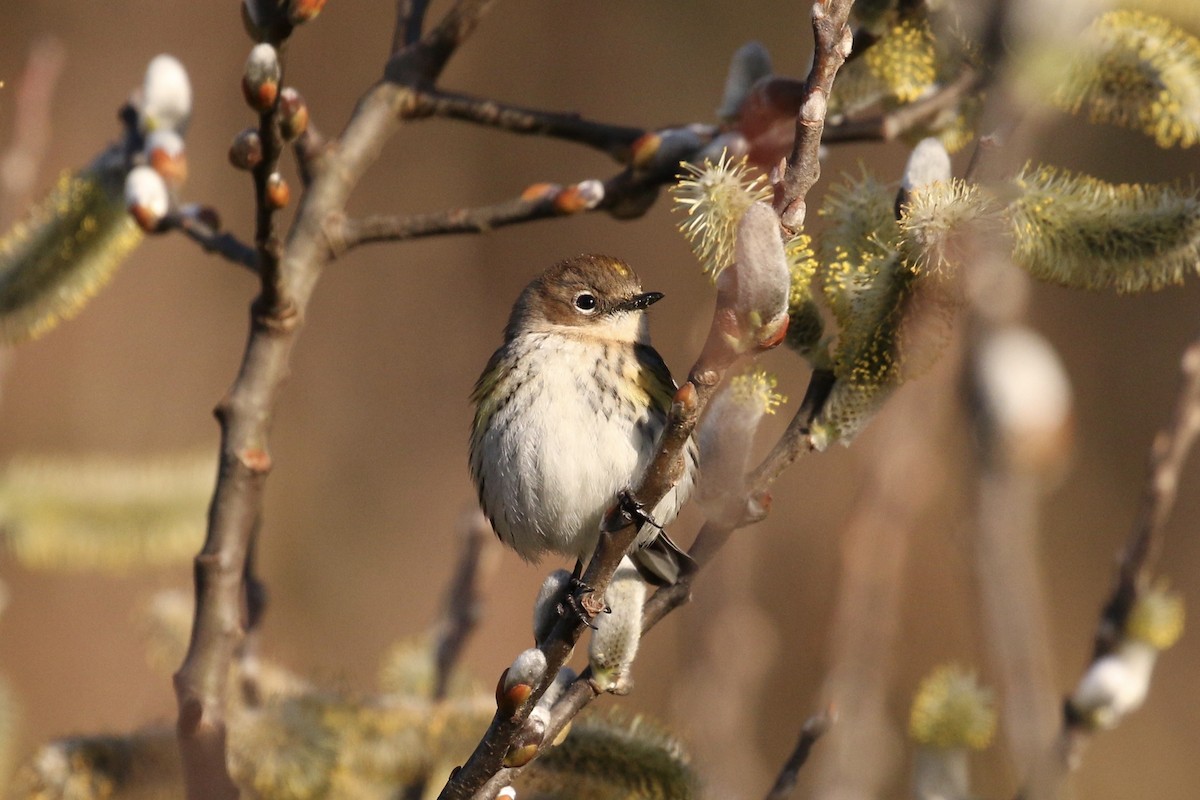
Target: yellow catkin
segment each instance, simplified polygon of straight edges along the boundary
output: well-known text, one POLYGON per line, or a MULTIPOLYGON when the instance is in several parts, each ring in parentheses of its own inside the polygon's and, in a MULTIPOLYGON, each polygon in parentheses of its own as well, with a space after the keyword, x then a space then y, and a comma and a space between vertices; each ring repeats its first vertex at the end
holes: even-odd
POLYGON ((910 713, 909 732, 914 741, 922 745, 944 749, 957 748, 983 749, 989 745, 996 729, 997 717, 991 691, 979 685, 974 674, 969 673, 954 665, 945 665, 938 668, 923 680, 917 690, 910 713))
POLYGON ((0 343, 13 343, 40 336, 56 326, 59 321, 73 317, 107 283, 118 265, 143 237, 140 230, 125 211, 123 196, 124 169, 103 157, 94 165, 78 173, 62 175, 49 196, 0 239, 0 343))
POLYGON ((1117 10, 1102 15, 1082 34, 1082 54, 1074 60, 1062 85, 1054 96, 1055 104, 1072 113, 1085 113, 1091 122, 1113 124, 1141 131, 1162 147, 1190 147, 1200 141, 1200 39, 1163 17, 1134 10, 1117 10))
POLYGON ((1182 597, 1177 593, 1170 591, 1164 582, 1144 591, 1135 604, 1126 623, 1125 633, 1128 637, 1144 641, 1159 650, 1165 650, 1174 645, 1183 633, 1184 625, 1184 607, 1182 597))
POLYGON ((744 213, 757 201, 769 201, 772 191, 762 176, 754 171, 745 158, 735 159, 723 152, 717 162, 705 161, 703 165, 683 164, 684 173, 671 189, 676 209, 683 210, 687 216, 678 226, 688 240, 705 273, 715 280, 718 274, 733 261, 737 227, 744 213))
POLYGON ((1069 287, 1132 293, 1177 284, 1200 263, 1200 202, 1195 193, 1173 185, 1113 184, 1047 167, 1027 168, 1013 181, 1019 194, 1006 211, 1015 261, 1037 279, 1069 287))

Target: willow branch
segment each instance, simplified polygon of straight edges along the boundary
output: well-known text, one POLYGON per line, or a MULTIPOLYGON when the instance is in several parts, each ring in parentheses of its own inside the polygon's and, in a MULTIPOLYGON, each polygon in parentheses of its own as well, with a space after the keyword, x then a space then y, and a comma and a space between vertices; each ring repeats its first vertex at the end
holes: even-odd
POLYGON ((835 717, 831 709, 826 709, 808 718, 803 725, 796 745, 777 778, 772 788, 766 796, 766 800, 785 800, 790 797, 796 785, 799 772, 806 762, 814 745, 829 729, 835 722, 835 717))
POLYGON ((537 135, 561 139, 586 145, 606 153, 620 162, 628 162, 632 144, 647 132, 643 129, 602 123, 586 119, 575 113, 552 112, 509 105, 489 99, 441 91, 423 92, 418 99, 418 106, 427 116, 461 120, 518 134, 537 135))
POLYGON ((462 525, 462 549, 456 570, 447 592, 442 618, 437 626, 437 638, 435 648, 435 678, 433 700, 441 700, 446 697, 450 679, 467 640, 478 623, 480 613, 479 582, 483 549, 492 537, 491 527, 486 518, 476 509, 462 525))
POLYGON ((964 68, 953 81, 943 86, 933 94, 882 114, 862 119, 844 119, 826 124, 821 141, 825 144, 866 141, 892 141, 918 127, 930 122, 940 114, 956 107, 965 97, 982 89, 985 82, 981 74, 969 68, 964 68))
MULTIPOLYGON (((227 771, 225 708, 232 657, 242 636, 241 599, 243 573, 252 531, 261 515, 265 480, 272 464, 267 444, 271 421, 309 299, 330 252, 324 233, 331 217, 343 214, 349 195, 376 158, 384 141, 397 129, 412 98, 412 88, 385 79, 362 97, 334 152, 327 154, 329 168, 320 170, 300 200, 296 217, 279 254, 277 274, 271 275, 264 264, 262 292, 251 308, 250 331, 241 367, 233 385, 215 411, 221 426, 221 457, 204 547, 195 560, 196 610, 188 654, 175 676, 179 739, 189 800, 237 798, 239 794, 227 771)), ((490 0, 458 0, 430 33, 391 60, 396 73, 426 82, 434 81, 454 49, 473 29, 490 0)))
POLYGON ((793 233, 803 225, 806 210, 805 197, 820 176, 819 150, 822 139, 828 100, 836 74, 850 52, 852 34, 847 22, 852 0, 814 0, 812 7, 812 22, 814 34, 814 56, 813 65, 806 80, 796 124, 796 134, 792 152, 787 160, 782 180, 775 188, 775 207, 785 227, 793 233))
POLYGON ((428 0, 397 0, 397 16, 392 41, 391 52, 395 54, 405 47, 414 43, 420 39, 425 17, 428 7, 428 0))
POLYGON ((1200 430, 1200 339, 1187 348, 1181 361, 1183 381, 1171 422, 1155 438, 1151 448, 1148 471, 1140 505, 1131 534, 1121 554, 1115 586, 1104 608, 1095 640, 1093 659, 1100 658, 1112 651, 1140 594, 1149 582, 1150 574, 1162 545, 1164 525, 1174 507, 1181 470, 1200 430))
POLYGON ((255 274, 259 272, 259 254, 257 249, 243 242, 231 233, 221 231, 198 216, 187 214, 170 214, 163 222, 164 230, 178 230, 200 246, 205 252, 220 256, 231 263, 244 267, 255 274))

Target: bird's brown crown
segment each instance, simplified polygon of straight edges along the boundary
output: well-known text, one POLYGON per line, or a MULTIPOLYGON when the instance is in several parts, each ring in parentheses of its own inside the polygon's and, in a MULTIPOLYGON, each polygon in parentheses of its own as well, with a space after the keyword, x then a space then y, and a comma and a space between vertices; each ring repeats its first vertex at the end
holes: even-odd
POLYGON ((629 265, 619 259, 605 255, 587 254, 565 259, 552 266, 528 284, 515 305, 506 330, 506 340, 524 332, 550 326, 569 326, 588 327, 610 323, 614 315, 642 309, 662 295, 638 303, 638 298, 649 298, 642 291, 640 280, 629 265))

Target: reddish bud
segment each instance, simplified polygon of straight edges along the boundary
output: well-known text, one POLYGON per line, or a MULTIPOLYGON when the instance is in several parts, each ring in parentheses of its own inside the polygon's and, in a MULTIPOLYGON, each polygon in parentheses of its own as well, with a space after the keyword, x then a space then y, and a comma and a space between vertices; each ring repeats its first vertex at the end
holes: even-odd
POLYGON ((265 189, 265 196, 267 201, 271 208, 278 210, 286 207, 290 201, 290 188, 285 179, 278 172, 274 172, 268 176, 265 189))
POLYGON ((309 117, 307 106, 303 98, 297 90, 291 87, 286 87, 280 92, 278 110, 281 137, 286 141, 291 141, 302 135, 307 128, 309 117))
POLYGON ((590 179, 567 187, 554 198, 554 205, 557 211, 564 214, 572 214, 596 208, 605 197, 605 190, 602 181, 590 179))
POLYGON ((229 151, 229 161, 235 168, 243 170, 253 170, 263 159, 263 150, 261 138, 257 129, 253 128, 247 128, 239 133, 234 139, 229 151))
POLYGON ((281 71, 277 53, 272 45, 263 43, 255 46, 248 57, 243 74, 242 83, 243 94, 249 106, 260 113, 270 110, 274 105, 278 96, 281 71))
POLYGON ((325 4, 326 0, 290 0, 288 7, 288 15, 290 22, 294 25, 302 24, 309 21, 318 16, 325 4))
POLYGON ((554 183, 540 182, 529 185, 521 194, 521 199, 527 201, 553 200, 562 190, 561 185, 554 183))
POLYGON ((172 130, 156 130, 147 135, 144 151, 149 165, 162 177, 169 187, 178 188, 186 181, 188 170, 186 153, 182 138, 172 130))

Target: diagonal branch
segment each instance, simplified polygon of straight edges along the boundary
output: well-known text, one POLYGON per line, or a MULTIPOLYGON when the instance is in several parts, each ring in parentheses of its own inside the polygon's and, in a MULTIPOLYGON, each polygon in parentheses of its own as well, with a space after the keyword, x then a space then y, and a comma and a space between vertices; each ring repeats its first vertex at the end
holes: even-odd
POLYGON ((1155 437, 1151 450, 1148 472, 1141 502, 1132 532, 1121 555, 1115 587, 1102 613, 1101 622, 1096 635, 1093 660, 1111 652, 1122 633, 1129 615, 1140 594, 1148 584, 1151 570, 1162 545, 1163 528, 1175 504, 1182 467, 1200 430, 1200 340, 1187 347, 1181 362, 1183 382, 1170 425, 1155 437))
POLYGON ((853 0, 814 0, 812 7, 812 22, 814 34, 814 61, 806 81, 796 124, 796 133, 792 152, 787 160, 782 180, 775 188, 775 207, 785 227, 794 233, 803 225, 806 210, 805 197, 820 176, 819 150, 822 138, 828 101, 835 76, 849 54, 852 41, 852 32, 846 21, 853 0))
POLYGON ((821 140, 823 144, 869 141, 892 141, 919 126, 933 120, 940 114, 956 107, 966 97, 981 90, 987 82, 982 74, 970 68, 964 68, 956 77, 933 94, 884 113, 863 119, 848 119, 832 122, 825 127, 821 140))
POLYGON ((590 146, 608 154, 618 161, 627 162, 634 142, 646 133, 644 129, 598 122, 586 119, 575 113, 552 112, 504 104, 490 99, 440 91, 421 92, 418 98, 418 109, 425 115, 466 121, 519 134, 530 134, 562 139, 590 146))
POLYGON ((803 725, 796 745, 765 800, 785 800, 790 797, 796 785, 799 771, 807 761, 813 747, 837 720, 832 709, 826 709, 808 718, 803 725))
POLYGON ((178 230, 195 242, 207 253, 218 255, 231 263, 244 267, 255 274, 259 273, 259 253, 255 248, 243 242, 230 232, 223 232, 197 215, 189 214, 171 214, 163 220, 164 230, 178 230))
MULTIPOLYGON (((330 218, 342 215, 350 194, 376 158, 385 140, 397 129, 413 94, 409 88, 386 80, 373 86, 361 99, 336 148, 332 147, 301 198, 294 222, 280 251, 277 272, 264 267, 262 292, 251 307, 250 332, 240 370, 231 389, 215 410, 221 426, 221 458, 204 547, 195 560, 196 610, 188 653, 175 678, 178 712, 178 732, 189 800, 238 798, 239 792, 227 772, 225 707, 230 666, 242 633, 241 604, 242 578, 252 531, 261 515, 265 480, 272 464, 267 444, 271 421, 309 299, 330 253, 325 234, 330 218)), ((474 29, 489 0, 457 0, 437 27, 389 61, 390 71, 433 81, 460 42, 474 29)))

